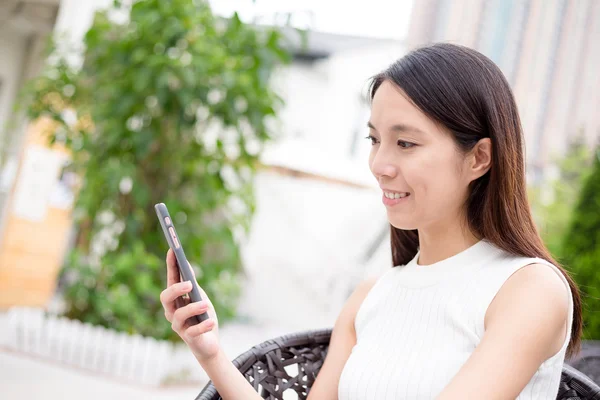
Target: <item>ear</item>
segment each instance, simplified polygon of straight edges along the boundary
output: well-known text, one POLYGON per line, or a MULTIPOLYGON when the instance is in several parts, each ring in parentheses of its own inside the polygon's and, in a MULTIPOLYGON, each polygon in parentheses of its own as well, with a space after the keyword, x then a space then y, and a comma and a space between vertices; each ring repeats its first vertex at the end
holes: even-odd
POLYGON ((492 143, 490 138, 481 138, 471 150, 468 159, 468 170, 471 180, 474 180, 482 176, 491 168, 492 162, 492 143))

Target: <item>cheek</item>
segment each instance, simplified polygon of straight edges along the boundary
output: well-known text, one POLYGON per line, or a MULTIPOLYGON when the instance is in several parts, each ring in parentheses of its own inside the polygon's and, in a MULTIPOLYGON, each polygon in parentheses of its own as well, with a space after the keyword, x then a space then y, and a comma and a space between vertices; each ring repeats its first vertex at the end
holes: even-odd
POLYGON ((421 154, 413 159, 405 159, 401 170, 405 172, 405 178, 407 183, 415 193, 415 199, 425 203, 447 204, 452 202, 455 196, 458 188, 458 178, 454 158, 447 155, 442 152, 437 152, 434 151, 421 154))

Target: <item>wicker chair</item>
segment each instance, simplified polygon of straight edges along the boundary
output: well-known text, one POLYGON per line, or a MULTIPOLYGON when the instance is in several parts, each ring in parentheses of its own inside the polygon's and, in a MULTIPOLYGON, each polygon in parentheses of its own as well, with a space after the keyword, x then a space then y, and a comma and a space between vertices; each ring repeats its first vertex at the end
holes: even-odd
POLYGON ((568 364, 584 374, 595 382, 600 383, 600 340, 583 340, 581 351, 575 358, 566 361, 568 364))
MULTIPOLYGON (((331 329, 323 329, 290 334, 266 341, 253 347, 233 360, 233 364, 238 368, 263 398, 271 400, 283 400, 283 391, 292 390, 296 392, 298 399, 306 399, 309 391, 324 361, 328 348, 331 333, 331 329)), ((564 364, 557 400, 600 400, 600 387, 585 375, 569 365, 564 364)), ((218 400, 222 399, 210 381, 199 394, 195 400, 218 400)))

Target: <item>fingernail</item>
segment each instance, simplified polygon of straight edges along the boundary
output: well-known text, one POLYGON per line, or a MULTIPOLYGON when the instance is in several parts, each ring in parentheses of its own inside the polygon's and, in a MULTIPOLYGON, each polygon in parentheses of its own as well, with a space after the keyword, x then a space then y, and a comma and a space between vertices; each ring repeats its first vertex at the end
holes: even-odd
POLYGON ((185 286, 186 289, 188 289, 192 287, 192 283, 190 281, 186 281, 184 286, 185 286))

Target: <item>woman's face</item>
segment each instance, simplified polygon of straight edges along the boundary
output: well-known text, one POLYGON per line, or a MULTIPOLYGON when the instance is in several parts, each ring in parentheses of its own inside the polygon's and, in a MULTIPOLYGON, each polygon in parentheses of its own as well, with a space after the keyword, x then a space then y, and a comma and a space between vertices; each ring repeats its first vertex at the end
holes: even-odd
POLYGON ((466 199, 469 182, 474 178, 472 171, 467 165, 471 159, 459 152, 449 132, 424 114, 408 100, 400 89, 389 81, 384 81, 377 90, 372 101, 371 114, 369 124, 371 139, 373 143, 369 159, 369 165, 383 192, 382 200, 386 207, 389 223, 398 229, 407 230, 428 228, 443 229, 450 224, 454 224, 457 217, 462 216, 463 205, 466 199))

